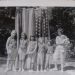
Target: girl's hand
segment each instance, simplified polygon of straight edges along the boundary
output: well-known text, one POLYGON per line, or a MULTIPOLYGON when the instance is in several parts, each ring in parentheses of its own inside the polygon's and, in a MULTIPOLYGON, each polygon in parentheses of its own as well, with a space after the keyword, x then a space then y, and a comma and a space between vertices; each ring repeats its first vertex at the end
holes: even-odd
POLYGON ((66 51, 63 50, 60 52, 64 53, 66 51))
POLYGON ((30 52, 26 52, 26 55, 30 54, 28 53, 30 52))
POLYGON ((11 50, 7 51, 8 54, 12 53, 11 52, 11 50))
POLYGON ((26 54, 27 55, 28 55, 27 51, 26 54))

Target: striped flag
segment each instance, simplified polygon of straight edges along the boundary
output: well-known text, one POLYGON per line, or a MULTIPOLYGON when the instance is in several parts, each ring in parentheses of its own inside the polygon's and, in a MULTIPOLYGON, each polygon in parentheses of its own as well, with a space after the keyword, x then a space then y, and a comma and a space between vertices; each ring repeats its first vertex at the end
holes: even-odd
POLYGON ((40 38, 41 34, 41 17, 39 17, 38 28, 38 35, 40 38))
MULTIPOLYGON (((41 9, 41 15, 39 16, 35 16, 35 27, 36 31, 35 32, 37 37, 42 37, 40 36, 44 37, 48 37, 48 22, 49 24, 48 19, 48 13, 47 9, 41 9)), ((39 11, 39 10, 38 9, 38 11, 39 11)))
POLYGON ((47 10, 43 10, 43 14, 42 19, 43 19, 42 26, 43 24, 42 28, 43 26, 43 32, 42 33, 44 37, 48 37, 48 16, 47 12, 48 14, 47 10))
POLYGON ((48 32, 49 34, 48 29, 49 22, 48 17, 48 11, 46 10, 45 12, 46 16, 45 20, 46 18, 46 30, 45 28, 46 31, 45 36, 48 36, 48 32))

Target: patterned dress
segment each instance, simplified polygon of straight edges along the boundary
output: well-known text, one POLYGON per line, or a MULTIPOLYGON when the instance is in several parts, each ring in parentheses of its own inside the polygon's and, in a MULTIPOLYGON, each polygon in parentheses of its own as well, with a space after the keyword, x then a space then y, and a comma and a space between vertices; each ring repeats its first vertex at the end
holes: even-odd
POLYGON ((66 45, 68 45, 70 43, 68 39, 65 35, 60 35, 62 36, 57 36, 56 39, 56 48, 53 56, 53 60, 56 62, 59 62, 60 59, 63 59, 64 60, 65 55, 66 45))

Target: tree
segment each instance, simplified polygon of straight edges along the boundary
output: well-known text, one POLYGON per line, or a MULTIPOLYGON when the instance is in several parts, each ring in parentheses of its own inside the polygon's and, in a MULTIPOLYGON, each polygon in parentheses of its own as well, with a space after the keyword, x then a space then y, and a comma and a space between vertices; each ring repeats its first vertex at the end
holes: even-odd
MULTIPOLYGON (((52 14, 53 17, 51 23, 57 30, 59 27, 62 27, 64 31, 65 32, 63 33, 69 37, 72 44, 75 45, 75 40, 74 42, 75 38, 75 8, 71 7, 55 7, 54 9, 53 7, 52 14), (74 41, 71 41, 72 40, 74 41)), ((70 50, 69 52, 68 50, 69 54, 67 54, 71 57, 75 57, 74 45, 70 50)), ((56 32, 55 29, 54 32, 56 32)))

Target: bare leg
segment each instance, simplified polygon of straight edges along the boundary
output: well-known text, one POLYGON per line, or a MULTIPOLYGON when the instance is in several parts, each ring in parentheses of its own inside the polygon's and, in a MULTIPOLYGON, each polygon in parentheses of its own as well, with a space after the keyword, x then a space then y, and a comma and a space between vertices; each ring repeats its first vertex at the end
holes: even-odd
POLYGON ((10 66, 11 62, 8 57, 6 67, 5 73, 6 72, 10 70, 10 66))
POLYGON ((32 68, 32 58, 31 56, 30 63, 30 71, 32 68))
POLYGON ((18 70, 19 68, 19 54, 16 58, 15 63, 15 69, 18 70))
POLYGON ((41 60, 40 66, 40 70, 43 71, 43 64, 41 60))
POLYGON ((58 56, 58 52, 56 50, 53 55, 53 59, 55 68, 51 70, 58 70, 57 66, 58 56))
POLYGON ((27 69, 27 56, 25 56, 24 61, 23 69, 25 69, 23 70, 27 69))
POLYGON ((37 64, 37 71, 39 71, 39 64, 37 64))
POLYGON ((10 61, 8 57, 7 59, 7 65, 6 66, 8 70, 9 68, 10 61))
POLYGON ((51 70, 58 70, 57 65, 57 63, 54 63, 55 68, 51 70))
POLYGON ((30 58, 30 72, 31 72, 33 68, 33 64, 32 60, 33 60, 31 56, 30 58))
POLYGON ((37 71, 39 71, 39 67, 40 61, 39 54, 37 57, 37 71))
POLYGON ((19 71, 23 70, 22 69, 22 60, 19 60, 19 71))
POLYGON ((10 60, 10 71, 13 70, 13 64, 14 66, 13 61, 13 60, 10 60))
POLYGON ((52 55, 50 53, 49 60, 49 69, 51 69, 52 59, 52 55))
POLYGON ((16 59, 14 60, 13 61, 13 70, 16 71, 16 68, 15 63, 16 59))
POLYGON ((39 70, 43 71, 43 68, 44 64, 43 66, 44 58, 42 58, 42 53, 41 55, 41 60, 40 58, 41 63, 40 61, 41 69, 39 70))
POLYGON ((61 70, 63 73, 64 63, 64 57, 62 53, 61 55, 61 70))
POLYGON ((24 60, 22 60, 21 67, 22 71, 24 71, 24 60))
POLYGON ((46 58, 45 69, 47 70, 49 67, 49 56, 50 55, 46 54, 46 58))
POLYGON ((30 70, 31 62, 31 58, 29 56, 27 59, 27 69, 30 70))
POLYGON ((57 71, 57 63, 55 63, 55 68, 57 71))

